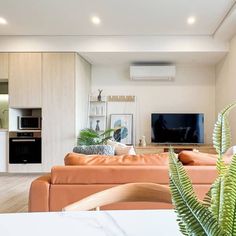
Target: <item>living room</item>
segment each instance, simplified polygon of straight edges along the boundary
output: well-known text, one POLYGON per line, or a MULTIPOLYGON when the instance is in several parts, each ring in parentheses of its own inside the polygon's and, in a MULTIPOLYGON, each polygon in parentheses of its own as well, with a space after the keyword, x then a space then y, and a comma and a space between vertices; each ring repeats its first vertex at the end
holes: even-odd
MULTIPOLYGON (((143 214, 154 214, 160 220, 163 214, 167 214, 176 232, 168 235, 178 235, 178 226, 175 222, 176 217, 172 210, 173 206, 170 202, 171 176, 169 181, 169 158, 174 162, 174 157, 168 154, 171 145, 189 175, 196 194, 202 200, 217 176, 216 164, 224 153, 227 166, 231 161, 235 150, 236 136, 235 111, 230 112, 229 119, 232 139, 230 145, 228 136, 221 135, 222 150, 215 149, 220 135, 215 135, 218 115, 226 106, 235 102, 236 98, 234 89, 236 72, 236 1, 192 1, 182 0, 178 2, 160 0, 143 3, 130 0, 126 2, 88 1, 45 1, 35 3, 25 0, 21 3, 13 1, 1 1, 0 20, 0 179, 1 186, 0 209, 0 226, 7 225, 2 232, 11 235, 13 231, 8 228, 11 218, 22 222, 33 213, 27 213, 23 216, 23 212, 45 212, 47 218, 59 216, 48 212, 70 211, 72 203, 80 200, 88 196, 107 189, 116 192, 112 187, 124 187, 126 193, 131 191, 138 192, 141 204, 130 201, 109 206, 104 209, 122 224, 116 214, 136 216, 134 210, 138 210, 137 220, 144 220, 143 214), (98 133, 114 127, 112 119, 118 115, 130 117, 128 132, 125 140, 115 139, 123 144, 109 144, 117 155, 95 157, 72 153, 77 145, 81 130, 92 128, 98 133), (154 140, 154 115, 194 115, 201 118, 202 122, 197 132, 203 133, 203 137, 196 141, 173 141, 171 134, 166 141, 154 140), (167 198, 159 203, 148 201, 157 185, 157 191, 167 198), (117 145, 122 145, 123 150, 133 151, 118 155, 117 145), (139 77, 132 72, 133 68, 147 74, 139 77), (181 159, 182 152, 192 156, 181 159), (164 67, 166 75, 158 75, 164 67), (149 70, 156 70, 153 77, 149 70), (118 213, 109 211, 119 209, 118 213), (146 197, 151 189, 150 196, 146 197)), ((157 230, 154 224, 148 222, 144 229, 150 228, 149 235, 166 232, 157 230)), ((79 209, 85 209, 82 202, 82 208, 76 207, 76 217, 96 217, 88 212, 80 213, 79 209)), ((227 121, 221 118, 222 132, 228 132, 227 121)), ((127 232, 136 232, 134 227, 123 226, 127 232)), ((120 136, 124 129, 122 123, 118 128, 120 136)), ((85 227, 84 235, 89 235, 86 230, 93 230, 85 227)), ((52 224, 60 222, 52 218, 52 224)), ((109 205, 112 197, 108 193, 109 205)), ((124 235, 118 231, 113 235, 124 235)), ((32 216, 32 226, 36 224, 32 216)), ((228 115, 228 110, 221 116, 228 115)), ((100 195, 94 195, 98 200, 100 195)))

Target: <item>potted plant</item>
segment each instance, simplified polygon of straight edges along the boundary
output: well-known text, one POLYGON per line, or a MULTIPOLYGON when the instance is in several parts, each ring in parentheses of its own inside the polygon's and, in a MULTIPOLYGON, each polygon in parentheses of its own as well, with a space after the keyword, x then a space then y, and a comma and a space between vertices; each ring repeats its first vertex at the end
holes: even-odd
POLYGON ((80 131, 80 134, 78 140, 78 145, 83 145, 87 146, 92 145, 104 145, 108 139, 112 138, 112 136, 111 134, 117 129, 107 129, 103 132, 98 132, 92 129, 87 128, 80 131))
POLYGON ((112 133, 118 129, 120 129, 120 126, 119 128, 113 129, 108 129, 103 132, 96 131, 92 129, 87 128, 80 131, 80 134, 78 140, 78 146, 73 149, 73 152, 89 155, 93 154, 106 155, 114 155, 115 153, 114 147, 110 146, 111 145, 106 145, 107 140, 112 138, 112 133))
POLYGON ((233 156, 230 166, 225 166, 223 155, 230 146, 230 131, 228 119, 228 114, 231 109, 236 106, 236 102, 226 107, 219 115, 213 131, 213 144, 218 154, 217 162, 216 169, 217 167, 218 176, 203 201, 200 201, 195 194, 193 188, 191 181, 186 172, 183 166, 176 157, 172 149, 170 150, 169 157, 169 165, 170 187, 172 195, 172 200, 177 214, 180 231, 185 235, 208 236, 217 236, 228 235, 232 236, 236 235, 236 155, 233 156))

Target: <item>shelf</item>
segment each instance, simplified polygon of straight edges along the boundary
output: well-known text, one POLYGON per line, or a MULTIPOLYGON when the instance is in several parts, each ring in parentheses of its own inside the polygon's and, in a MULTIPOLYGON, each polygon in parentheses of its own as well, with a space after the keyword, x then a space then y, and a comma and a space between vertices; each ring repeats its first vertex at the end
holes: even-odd
POLYGON ((90 103, 106 103, 106 101, 90 101, 90 103))
POLYGON ((95 130, 97 126, 102 130, 98 132, 104 132, 102 131, 106 129, 106 124, 107 120, 106 118, 107 100, 105 96, 102 96, 100 101, 97 100, 97 96, 89 96, 89 103, 88 122, 88 127, 95 130))
POLYGON ((107 117, 104 115, 89 115, 89 117, 107 117))

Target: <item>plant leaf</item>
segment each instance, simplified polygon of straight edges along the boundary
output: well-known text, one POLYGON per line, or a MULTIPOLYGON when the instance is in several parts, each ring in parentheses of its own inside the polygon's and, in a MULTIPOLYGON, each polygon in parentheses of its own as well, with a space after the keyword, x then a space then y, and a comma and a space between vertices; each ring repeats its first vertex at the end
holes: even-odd
POLYGON ((230 166, 226 175, 225 176, 225 183, 223 209, 222 218, 222 228, 230 235, 236 235, 236 180, 236 155, 234 155, 230 166))
POLYGON ((224 109, 218 114, 218 118, 215 124, 214 130, 213 133, 213 144, 218 154, 217 163, 216 165, 219 177, 216 180, 212 186, 211 191, 211 205, 209 209, 217 220, 217 221, 221 226, 224 220, 224 219, 223 215, 225 191, 225 179, 224 177, 227 171, 227 167, 226 167, 224 162, 222 156, 227 150, 230 146, 231 141, 229 121, 228 120, 228 114, 230 110, 234 107, 235 107, 236 103, 232 103, 224 109))
POLYGON ((213 144, 216 150, 219 155, 223 155, 227 150, 230 146, 231 139, 230 132, 230 128, 228 120, 228 114, 231 109, 236 106, 236 103, 233 103, 229 105, 218 114, 218 118, 215 124, 213 134, 213 144))
POLYGON ((207 235, 207 236, 224 235, 216 220, 210 211, 199 202, 193 190, 192 184, 182 164, 177 159, 173 151, 174 150, 170 150, 169 157, 170 183, 170 188, 171 190, 173 203, 177 212, 178 220, 181 232, 185 235, 194 235, 198 236, 207 235))
POLYGON ((220 226, 221 224, 223 219, 222 215, 224 198, 224 177, 221 176, 217 178, 213 184, 211 190, 211 205, 209 209, 216 219, 220 226))
POLYGON ((211 206, 211 197, 212 199, 211 192, 211 187, 210 189, 206 194, 203 200, 203 205, 208 208, 211 206))

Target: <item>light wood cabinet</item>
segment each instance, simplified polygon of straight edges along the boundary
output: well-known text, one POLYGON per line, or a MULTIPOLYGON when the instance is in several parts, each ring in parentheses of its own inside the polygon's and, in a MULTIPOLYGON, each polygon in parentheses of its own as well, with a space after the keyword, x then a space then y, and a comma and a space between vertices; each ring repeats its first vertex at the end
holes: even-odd
MULTIPOLYGON (((172 145, 172 147, 176 153, 178 153, 184 150, 188 150, 191 151, 196 150, 200 152, 215 154, 217 153, 212 145, 172 145)), ((136 153, 139 154, 153 154, 157 153, 168 152, 169 148, 169 146, 167 145, 151 145, 144 147, 140 146, 136 146, 135 149, 136 153)))
POLYGON ((10 107, 21 108, 38 108, 42 106, 41 99, 41 94, 42 90, 41 88, 42 74, 41 53, 10 53, 9 56, 9 103, 10 107))
POLYGON ((75 94, 75 53, 43 53, 43 70, 42 103, 42 141, 44 170, 48 172, 53 165, 59 165, 63 164, 64 157, 69 152, 71 152, 75 144, 76 136, 75 129, 76 131, 75 122, 76 116, 75 103, 76 99, 75 94))
POLYGON ((8 79, 8 53, 0 53, 0 79, 8 79))
POLYGON ((8 136, 8 132, 6 131, 1 131, 0 129, 0 172, 6 172, 7 160, 8 154, 7 150, 8 144, 7 146, 8 136))

